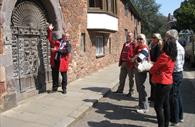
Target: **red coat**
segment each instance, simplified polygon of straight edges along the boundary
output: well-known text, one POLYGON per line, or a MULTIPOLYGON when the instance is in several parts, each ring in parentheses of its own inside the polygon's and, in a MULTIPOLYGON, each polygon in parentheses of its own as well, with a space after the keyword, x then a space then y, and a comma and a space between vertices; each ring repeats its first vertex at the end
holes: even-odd
POLYGON ((171 85, 173 83, 173 79, 172 74, 174 70, 174 64, 175 62, 171 60, 171 59, 166 53, 162 53, 154 64, 152 68, 151 67, 150 72, 152 76, 151 81, 156 84, 157 82, 158 84, 171 85))
MULTIPOLYGON (((51 67, 54 67, 55 66, 55 62, 54 60, 57 52, 60 46, 60 41, 58 40, 53 40, 52 37, 52 30, 48 29, 48 39, 50 43, 50 45, 53 50, 51 50, 51 54, 50 61, 51 67)), ((64 55, 62 55, 60 59, 59 71, 62 72, 66 72, 68 70, 68 66, 70 57, 70 53, 64 55)))

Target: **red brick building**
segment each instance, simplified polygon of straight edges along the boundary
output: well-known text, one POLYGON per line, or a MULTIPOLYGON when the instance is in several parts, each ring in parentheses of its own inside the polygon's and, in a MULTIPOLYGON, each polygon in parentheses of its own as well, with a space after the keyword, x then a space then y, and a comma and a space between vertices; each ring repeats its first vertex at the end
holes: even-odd
POLYGON ((140 33, 141 27, 140 18, 136 10, 131 3, 130 0, 0 0, 0 109, 5 110, 17 105, 17 102, 23 99, 38 93, 45 89, 51 81, 51 71, 49 63, 50 49, 47 38, 47 29, 48 23, 52 23, 55 27, 55 32, 60 36, 62 33, 67 32, 71 33, 73 51, 72 49, 72 58, 68 74, 69 82, 89 74, 110 64, 118 61, 119 55, 123 44, 126 40, 126 35, 128 31, 133 31, 135 34, 140 33))

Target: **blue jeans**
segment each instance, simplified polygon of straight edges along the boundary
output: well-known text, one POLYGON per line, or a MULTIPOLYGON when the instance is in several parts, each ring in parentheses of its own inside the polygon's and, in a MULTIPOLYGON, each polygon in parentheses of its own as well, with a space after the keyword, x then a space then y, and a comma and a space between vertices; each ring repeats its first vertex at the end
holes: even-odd
POLYGON ((182 118, 183 120, 183 112, 182 99, 180 90, 180 86, 183 78, 183 73, 181 72, 174 72, 173 75, 173 83, 172 88, 170 92, 170 122, 174 123, 178 123, 182 118))

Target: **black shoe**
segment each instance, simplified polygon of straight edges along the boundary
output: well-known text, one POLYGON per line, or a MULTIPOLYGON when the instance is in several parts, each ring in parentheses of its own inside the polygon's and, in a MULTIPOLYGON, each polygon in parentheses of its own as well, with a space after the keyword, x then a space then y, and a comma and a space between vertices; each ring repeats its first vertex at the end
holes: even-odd
POLYGON ((124 92, 120 91, 116 90, 118 91, 116 91, 112 93, 122 94, 124 92))
POLYGON ((127 94, 126 95, 127 97, 131 97, 135 94, 133 90, 132 92, 130 92, 127 94))
POLYGON ((151 97, 149 97, 148 100, 150 102, 154 102, 154 99, 151 97))
POLYGON ((53 93, 57 92, 57 90, 48 90, 47 93, 53 93))
POLYGON ((67 92, 68 91, 64 90, 63 89, 62 94, 66 94, 67 92))

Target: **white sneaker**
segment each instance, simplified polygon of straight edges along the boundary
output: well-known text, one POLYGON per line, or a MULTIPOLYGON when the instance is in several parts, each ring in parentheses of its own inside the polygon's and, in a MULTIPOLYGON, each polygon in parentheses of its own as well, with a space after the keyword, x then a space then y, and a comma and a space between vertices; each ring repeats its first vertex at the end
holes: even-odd
POLYGON ((178 122, 184 123, 184 119, 182 119, 178 122))
POLYGON ((143 114, 148 112, 150 110, 146 109, 137 109, 137 113, 143 114))

